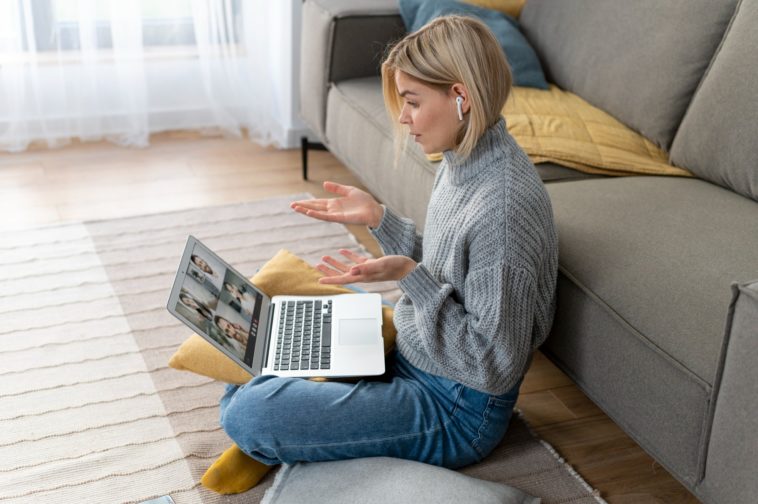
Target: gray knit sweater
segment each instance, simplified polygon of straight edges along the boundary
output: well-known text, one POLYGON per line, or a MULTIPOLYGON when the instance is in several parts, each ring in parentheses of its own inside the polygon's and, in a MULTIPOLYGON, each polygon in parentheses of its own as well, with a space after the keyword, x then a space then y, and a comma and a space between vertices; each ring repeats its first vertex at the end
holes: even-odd
POLYGON ((434 182, 423 237, 418 234, 412 221, 398 216, 386 208, 380 226, 372 230, 386 255, 406 255, 420 263, 399 285, 404 293, 395 307, 394 321, 397 331, 397 349, 408 361, 421 370, 450 379, 488 394, 499 395, 509 391, 523 376, 532 353, 547 337, 553 321, 558 260, 558 244, 549 197, 531 161, 505 129, 505 121, 503 117, 482 135, 470 157, 461 163, 452 151, 446 151, 434 182))

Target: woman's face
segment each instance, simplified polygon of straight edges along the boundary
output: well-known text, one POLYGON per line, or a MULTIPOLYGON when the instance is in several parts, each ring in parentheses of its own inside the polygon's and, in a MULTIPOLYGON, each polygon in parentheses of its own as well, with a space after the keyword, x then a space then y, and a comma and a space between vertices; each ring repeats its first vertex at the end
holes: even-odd
POLYGON ((206 273, 211 274, 213 274, 213 270, 210 267, 203 259, 198 256, 192 256, 192 261, 202 270, 206 273))
POLYGON ((229 293, 233 296, 238 299, 242 297, 242 294, 237 286, 229 283, 224 283, 224 286, 229 293))
POLYGON ((245 334, 243 328, 239 324, 233 323, 223 318, 219 318, 218 323, 219 328, 223 331, 226 336, 233 338, 243 343, 243 341, 245 334))
POLYGON ((462 108, 464 114, 468 111, 469 105, 466 92, 462 84, 455 84, 447 94, 425 84, 401 71, 397 71, 395 75, 395 83, 398 91, 403 98, 403 104, 398 122, 408 125, 411 134, 420 145, 424 153, 428 154, 441 152, 453 149, 460 125, 455 97, 459 95, 464 97, 462 108))
POLYGON ((196 309, 200 308, 199 304, 196 301, 196 300, 190 297, 186 296, 180 296, 180 300, 187 306, 192 309, 196 309))

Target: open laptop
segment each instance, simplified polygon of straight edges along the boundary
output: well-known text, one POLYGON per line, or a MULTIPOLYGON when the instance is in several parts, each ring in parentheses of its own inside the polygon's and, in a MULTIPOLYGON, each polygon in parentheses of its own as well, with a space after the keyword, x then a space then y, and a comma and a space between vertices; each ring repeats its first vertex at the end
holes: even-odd
POLYGON ((189 236, 167 305, 168 311, 254 376, 271 375, 290 377, 346 377, 381 375, 385 372, 382 332, 381 298, 379 294, 362 293, 327 296, 276 296, 270 298, 195 238, 189 236))

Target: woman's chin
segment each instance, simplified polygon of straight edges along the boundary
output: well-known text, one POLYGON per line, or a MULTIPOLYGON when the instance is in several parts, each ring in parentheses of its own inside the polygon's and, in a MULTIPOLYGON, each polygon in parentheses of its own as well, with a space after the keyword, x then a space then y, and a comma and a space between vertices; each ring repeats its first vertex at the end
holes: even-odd
POLYGON ((431 154, 435 154, 443 152, 446 148, 442 146, 434 144, 428 143, 417 142, 419 146, 425 154, 429 155, 431 154))

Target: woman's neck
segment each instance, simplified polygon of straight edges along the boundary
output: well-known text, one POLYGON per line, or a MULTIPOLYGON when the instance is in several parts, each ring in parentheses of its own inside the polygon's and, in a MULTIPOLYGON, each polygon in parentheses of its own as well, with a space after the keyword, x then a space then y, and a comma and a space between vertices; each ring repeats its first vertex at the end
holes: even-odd
POLYGON ((505 119, 501 116, 497 122, 485 130, 471 153, 466 159, 462 159, 452 150, 443 151, 443 156, 448 166, 448 177, 455 186, 464 183, 483 168, 498 162, 505 154, 505 145, 507 145, 507 135, 505 119))

